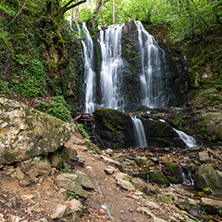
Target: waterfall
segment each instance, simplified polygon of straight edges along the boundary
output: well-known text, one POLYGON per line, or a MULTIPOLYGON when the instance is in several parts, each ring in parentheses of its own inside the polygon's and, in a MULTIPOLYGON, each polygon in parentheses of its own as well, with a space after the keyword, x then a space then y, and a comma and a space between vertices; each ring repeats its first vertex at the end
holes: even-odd
POLYGON ((130 116, 133 124, 134 133, 135 137, 135 142, 136 148, 142 147, 146 147, 147 146, 147 142, 145 133, 143 125, 141 120, 135 116, 130 116))
POLYGON ((84 112, 87 113, 92 113, 95 109, 95 100, 96 82, 96 74, 93 70, 93 50, 94 44, 93 46, 93 41, 88 30, 86 26, 86 23, 82 23, 82 28, 80 29, 79 23, 75 23, 77 24, 78 32, 78 36, 81 40, 83 46, 84 60, 84 72, 85 82, 84 80, 85 88, 85 105, 84 112), (83 36, 83 37, 80 36, 84 35, 83 36))
POLYGON ((158 45, 158 44, 152 35, 147 32, 144 27, 140 21, 134 21, 137 28, 138 34, 138 38, 140 50, 141 64, 140 78, 141 92, 141 104, 150 108, 165 107, 168 105, 169 100, 169 96, 166 88, 167 82, 166 77, 167 73, 167 69, 165 53, 158 45))
POLYGON ((190 136, 179 130, 176 130, 174 127, 173 129, 178 135, 181 140, 183 140, 183 141, 189 149, 189 147, 196 147, 197 145, 195 139, 191 136, 190 136))
POLYGON ((101 67, 100 78, 101 84, 102 102, 101 106, 119 110, 124 111, 124 102, 123 97, 121 94, 121 90, 122 70, 123 62, 121 56, 121 45, 122 31, 123 25, 111 25, 105 31, 99 26, 99 31, 100 29, 98 41, 100 45, 101 49, 102 58, 101 67))

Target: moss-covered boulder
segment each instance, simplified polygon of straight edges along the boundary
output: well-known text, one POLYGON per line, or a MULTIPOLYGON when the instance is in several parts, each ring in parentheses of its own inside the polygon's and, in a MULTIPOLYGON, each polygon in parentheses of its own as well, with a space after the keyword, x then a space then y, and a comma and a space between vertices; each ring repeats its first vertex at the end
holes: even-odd
POLYGON ((0 98, 0 164, 9 164, 20 161, 28 159, 40 155, 47 155, 47 154, 55 151, 68 141, 74 131, 74 127, 70 124, 62 121, 54 117, 47 115, 36 110, 32 108, 26 106, 21 103, 10 100, 4 98, 0 98))
POLYGON ((142 120, 145 131, 148 144, 153 146, 164 147, 178 147, 185 148, 186 145, 185 144, 182 140, 180 140, 176 132, 175 132, 170 124, 166 122, 163 122, 155 118, 152 119, 145 115, 144 114, 142 120))
POLYGON ((213 168, 212 165, 208 164, 204 164, 199 167, 195 174, 194 181, 195 187, 200 190, 204 190, 205 188, 209 188, 212 190, 213 194, 222 194, 222 185, 221 187, 222 181, 222 172, 213 168))
POLYGON ((105 147, 109 147, 114 149, 117 148, 123 148, 130 147, 134 146, 134 136, 133 127, 130 116, 128 114, 115 110, 100 107, 96 109, 94 113, 95 125, 96 125, 95 130, 97 134, 102 141, 105 146, 105 147))
POLYGON ((156 170, 153 172, 149 173, 149 178, 150 182, 165 186, 165 187, 170 186, 170 182, 169 181, 164 175, 161 171, 156 170))
POLYGON ((222 116, 221 112, 202 112, 199 114, 199 118, 198 120, 201 127, 201 129, 200 130, 206 140, 210 142, 220 142, 218 143, 222 144, 222 116))
POLYGON ((173 163, 168 162, 164 164, 163 171, 164 174, 170 182, 175 184, 182 183, 183 181, 181 173, 180 167, 174 163, 173 163))

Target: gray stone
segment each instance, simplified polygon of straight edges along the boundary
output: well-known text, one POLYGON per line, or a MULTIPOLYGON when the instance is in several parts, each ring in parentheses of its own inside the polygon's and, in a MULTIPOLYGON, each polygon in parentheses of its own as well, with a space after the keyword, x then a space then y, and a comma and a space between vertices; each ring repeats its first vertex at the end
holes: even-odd
POLYGON ((65 174, 61 174, 56 177, 55 182, 56 185, 61 188, 65 188, 67 190, 71 191, 80 196, 84 198, 87 198, 88 196, 88 192, 83 189, 81 185, 81 181, 76 174, 63 173, 65 174))
POLYGON ((75 173, 77 174, 80 179, 82 187, 89 189, 93 189, 93 185, 87 174, 81 171, 76 171, 75 173))
POLYGON ((119 179, 117 182, 117 184, 123 188, 123 189, 132 191, 136 188, 131 184, 133 183, 128 182, 130 181, 119 179))
POLYGON ((55 151, 68 141, 74 131, 74 126, 49 115, 42 113, 21 103, 11 100, 4 98, 0 98, 0 132, 1 136, 0 145, 0 164, 9 164, 20 161, 37 156, 42 154, 46 154, 55 151))
POLYGON ((78 211, 82 211, 80 210, 84 207, 82 205, 78 200, 74 199, 69 202, 69 207, 72 211, 77 212, 78 211))
POLYGON ((144 202, 145 206, 151 208, 151 209, 156 208, 157 209, 161 209, 160 205, 159 205, 156 203, 148 200, 144 200, 144 202))
POLYGON ((167 221, 157 217, 147 208, 145 207, 138 207, 137 210, 137 212, 142 214, 145 215, 149 216, 150 217, 149 220, 151 222, 167 222, 167 221))
POLYGON ((216 193, 217 194, 222 194, 222 188, 221 183, 222 185, 222 172, 214 169, 210 164, 204 164, 199 167, 195 174, 194 181, 195 187, 200 190, 205 190, 203 189, 210 188, 215 196, 216 193))
POLYGON ((111 166, 108 166, 108 168, 104 169, 104 172, 107 174, 112 175, 117 169, 111 166))
POLYGON ((201 198, 200 204, 205 207, 207 212, 213 214, 218 214, 222 215, 222 201, 215 200, 207 198, 201 198))
POLYGON ((204 162, 208 162, 210 158, 208 153, 206 152, 199 152, 198 155, 199 161, 204 162))
POLYGON ((51 216, 52 219, 57 219, 63 217, 67 208, 67 206, 65 205, 58 205, 54 214, 52 215, 51 216))
POLYGON ((105 150, 106 154, 111 155, 115 152, 110 148, 109 148, 105 150))
POLYGON ((49 221, 45 218, 42 218, 37 221, 38 222, 47 222, 49 221))

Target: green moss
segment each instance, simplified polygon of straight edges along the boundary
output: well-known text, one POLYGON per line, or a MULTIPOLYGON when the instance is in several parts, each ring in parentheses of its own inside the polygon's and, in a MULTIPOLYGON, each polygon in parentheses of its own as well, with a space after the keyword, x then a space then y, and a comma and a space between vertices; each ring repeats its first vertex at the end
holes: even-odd
POLYGON ((165 177, 163 173, 159 171, 155 171, 149 174, 150 178, 150 182, 152 182, 160 185, 169 186, 170 184, 169 180, 165 177))
POLYGON ((167 174, 166 178, 172 183, 175 184, 179 184, 179 181, 175 178, 171 176, 168 176, 167 174))

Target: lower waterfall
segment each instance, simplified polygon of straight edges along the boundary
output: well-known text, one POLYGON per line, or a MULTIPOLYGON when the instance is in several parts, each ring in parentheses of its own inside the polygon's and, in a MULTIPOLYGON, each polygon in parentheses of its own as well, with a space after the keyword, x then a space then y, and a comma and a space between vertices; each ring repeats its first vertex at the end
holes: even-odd
POLYGON ((141 120, 135 116, 130 116, 133 124, 134 133, 135 137, 135 148, 144 147, 146 147, 147 146, 147 142, 145 133, 143 125, 141 120))
POLYGON ((174 127, 173 129, 178 135, 181 140, 183 140, 183 141, 189 149, 191 147, 195 147, 197 146, 196 141, 192 136, 190 136, 179 130, 176 130, 174 127))

